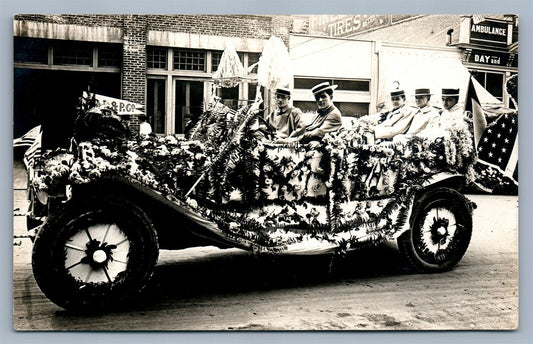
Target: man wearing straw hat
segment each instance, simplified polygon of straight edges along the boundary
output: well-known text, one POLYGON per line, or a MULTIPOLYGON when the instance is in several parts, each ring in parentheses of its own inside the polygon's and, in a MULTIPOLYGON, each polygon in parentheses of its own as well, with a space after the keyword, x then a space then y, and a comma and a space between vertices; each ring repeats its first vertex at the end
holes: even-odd
POLYGON ((278 87, 275 93, 278 110, 271 112, 265 119, 271 128, 275 133, 275 142, 280 143, 286 143, 300 140, 305 131, 305 124, 302 119, 302 112, 299 108, 290 106, 289 102, 291 95, 289 88, 278 87))
POLYGON ((306 131, 302 139, 305 142, 316 140, 321 140, 325 134, 336 131, 341 128, 342 122, 341 111, 334 105, 332 100, 333 96, 333 90, 337 88, 337 85, 330 85, 329 82, 324 82, 314 86, 311 90, 315 98, 318 109, 317 114, 310 124, 306 126, 306 131))

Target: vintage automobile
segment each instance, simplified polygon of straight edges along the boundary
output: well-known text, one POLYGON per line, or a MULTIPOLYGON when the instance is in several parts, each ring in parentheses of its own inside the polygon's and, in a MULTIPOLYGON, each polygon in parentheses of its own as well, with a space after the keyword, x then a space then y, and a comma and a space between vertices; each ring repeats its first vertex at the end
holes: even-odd
POLYGON ((80 310, 101 309, 119 305, 132 298, 146 286, 154 272, 160 249, 181 249, 196 246, 214 245, 221 248, 236 247, 264 254, 297 254, 301 255, 338 253, 387 242, 395 242, 404 257, 418 271, 431 273, 449 270, 460 261, 468 247, 472 231, 472 210, 476 206, 461 194, 476 158, 470 131, 458 128, 443 130, 432 137, 412 137, 402 143, 387 142, 367 144, 361 128, 372 120, 355 120, 350 127, 328 135, 320 142, 283 144, 273 144, 268 139, 271 134, 264 127, 260 110, 247 106, 235 111, 218 104, 212 105, 189 131, 186 137, 130 135, 118 119, 91 106, 86 100, 80 107, 71 147, 47 152, 30 170, 30 209, 28 213, 28 228, 35 236, 32 260, 35 279, 43 292, 51 301, 64 308, 80 310))

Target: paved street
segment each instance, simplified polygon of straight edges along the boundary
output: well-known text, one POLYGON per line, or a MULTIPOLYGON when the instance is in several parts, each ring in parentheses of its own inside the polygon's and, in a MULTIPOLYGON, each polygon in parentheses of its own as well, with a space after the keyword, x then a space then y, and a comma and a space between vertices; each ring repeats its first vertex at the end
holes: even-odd
MULTIPOLYGON (((404 269, 395 251, 385 248, 378 248, 349 255, 346 259, 332 263, 330 257, 307 257, 259 258, 238 249, 222 250, 211 247, 196 248, 179 251, 162 251, 154 279, 143 297, 124 312, 93 316, 68 313, 47 300, 35 283, 31 269, 31 239, 16 237, 25 234, 25 219, 21 216, 14 216, 14 328, 18 330, 353 330, 434 329, 515 329, 518 325, 518 197, 468 196, 479 205, 474 217, 474 231, 471 244, 465 256, 454 270, 440 274, 415 274, 404 269)), ((15 215, 24 212, 24 175, 15 168, 15 210, 15 215)))

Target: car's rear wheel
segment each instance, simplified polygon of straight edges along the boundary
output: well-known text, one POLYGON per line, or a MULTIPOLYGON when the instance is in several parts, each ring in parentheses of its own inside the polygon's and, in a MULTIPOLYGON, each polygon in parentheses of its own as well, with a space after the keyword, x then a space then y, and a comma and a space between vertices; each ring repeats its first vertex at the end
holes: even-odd
POLYGON ((464 196, 453 189, 440 187, 430 190, 421 196, 414 209, 411 229, 400 236, 398 242, 400 251, 413 268, 422 272, 440 272, 448 270, 455 266, 461 259, 469 246, 472 232, 472 218, 468 203, 464 196))
POLYGON ((151 278, 158 258, 158 245, 156 233, 152 224, 142 210, 127 201, 115 199, 100 199, 71 203, 58 215, 50 218, 35 240, 32 260, 35 279, 43 292, 51 301, 66 309, 77 310, 102 310, 121 305, 143 289, 151 278))

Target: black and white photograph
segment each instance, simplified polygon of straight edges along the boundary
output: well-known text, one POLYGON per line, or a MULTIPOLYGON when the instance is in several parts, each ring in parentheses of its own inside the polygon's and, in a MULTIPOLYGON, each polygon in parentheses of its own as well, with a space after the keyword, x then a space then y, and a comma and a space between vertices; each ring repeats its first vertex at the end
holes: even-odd
POLYGON ((519 190, 518 155, 519 15, 510 13, 432 14, 17 14, 13 16, 13 330, 18 331, 426 331, 438 330, 515 331, 519 328, 519 190))

